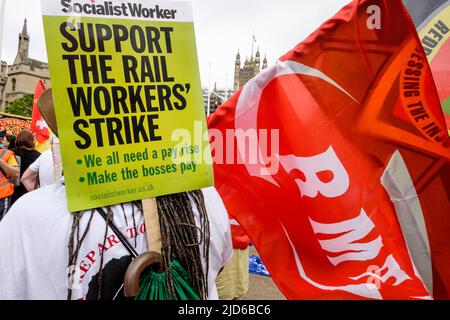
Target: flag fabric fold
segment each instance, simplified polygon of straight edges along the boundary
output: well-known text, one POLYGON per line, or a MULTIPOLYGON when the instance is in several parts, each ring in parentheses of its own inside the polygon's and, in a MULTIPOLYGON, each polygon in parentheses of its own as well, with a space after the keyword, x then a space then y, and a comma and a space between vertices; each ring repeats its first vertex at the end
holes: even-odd
POLYGON ((449 140, 438 96, 427 60, 412 21, 400 0, 360 0, 351 3, 299 45, 282 57, 276 65, 265 70, 248 83, 209 118, 208 123, 215 165, 216 185, 229 211, 249 235, 278 287, 288 299, 413 299, 450 298, 450 224, 449 213, 450 155, 449 140))

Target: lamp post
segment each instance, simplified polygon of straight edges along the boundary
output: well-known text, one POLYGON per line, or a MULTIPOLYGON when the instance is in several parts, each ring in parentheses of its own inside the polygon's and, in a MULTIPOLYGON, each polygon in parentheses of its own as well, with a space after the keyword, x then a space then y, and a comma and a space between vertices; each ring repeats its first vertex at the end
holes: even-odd
POLYGON ((226 102, 228 99, 228 74, 226 74, 225 90, 225 98, 224 102, 226 102))
POLYGON ((212 65, 213 64, 209 63, 209 75, 208 84, 207 107, 207 117, 211 116, 210 115, 210 103, 212 91, 211 90, 211 67, 212 65))

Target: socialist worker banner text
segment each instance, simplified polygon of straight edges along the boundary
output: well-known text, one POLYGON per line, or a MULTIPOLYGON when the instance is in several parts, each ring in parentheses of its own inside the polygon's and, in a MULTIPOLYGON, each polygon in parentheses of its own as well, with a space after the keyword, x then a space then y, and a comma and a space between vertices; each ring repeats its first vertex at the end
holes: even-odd
POLYGON ((182 2, 139 0, 98 2, 87 0, 42 0, 42 7, 46 41, 61 148, 69 208, 71 212, 203 188, 214 184, 207 134, 203 140, 206 127, 196 49, 194 28, 190 3, 182 2))

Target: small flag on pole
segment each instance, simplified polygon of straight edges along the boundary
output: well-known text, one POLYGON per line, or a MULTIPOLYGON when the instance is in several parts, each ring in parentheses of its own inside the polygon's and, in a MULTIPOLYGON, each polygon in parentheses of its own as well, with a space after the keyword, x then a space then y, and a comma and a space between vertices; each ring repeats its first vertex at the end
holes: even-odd
POLYGON ((36 149, 41 152, 48 150, 50 147, 49 138, 50 140, 50 131, 47 124, 43 118, 38 108, 37 102, 40 96, 46 89, 42 81, 39 81, 35 89, 33 104, 31 130, 36 136, 36 149))

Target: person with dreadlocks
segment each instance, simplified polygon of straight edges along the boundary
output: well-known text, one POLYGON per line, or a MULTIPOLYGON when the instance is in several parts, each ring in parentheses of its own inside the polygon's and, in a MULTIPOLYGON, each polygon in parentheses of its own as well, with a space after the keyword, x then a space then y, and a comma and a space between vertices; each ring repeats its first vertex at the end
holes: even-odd
MULTIPOLYGON (((24 196, 16 202, 0 225, 0 299, 51 299, 118 299, 123 297, 123 284, 125 272, 132 258, 128 251, 98 212, 93 210, 71 214, 67 209, 64 180, 59 183, 39 189, 24 196)), ((232 251, 230 230, 225 209, 221 200, 214 188, 162 197, 157 197, 163 243, 163 256, 166 263, 174 255, 187 270, 194 288, 203 299, 218 299, 215 280, 219 272, 231 259, 232 251)), ((137 253, 147 252, 146 232, 140 202, 134 202, 104 208, 109 218, 129 242, 137 253)))
MULTIPOLYGON (((63 299, 76 300, 116 300, 124 298, 124 276, 133 256, 146 252, 148 248, 146 233, 153 230, 146 230, 141 202, 126 203, 82 212, 70 213, 67 207, 65 182, 63 177, 58 183, 36 190, 25 195, 17 201, 0 225, 0 299, 59 300, 63 299)), ((206 189, 159 197, 157 199, 162 242, 162 253, 164 264, 170 270, 172 258, 176 258, 186 270, 195 291, 203 299, 218 299, 218 295, 215 280, 221 269, 231 260, 232 252, 231 232, 227 212, 219 195, 215 188, 206 189)), ((58 133, 53 115, 49 116, 45 110, 40 110, 53 132, 58 133)), ((167 287, 173 289, 172 278, 169 274, 167 287)))

